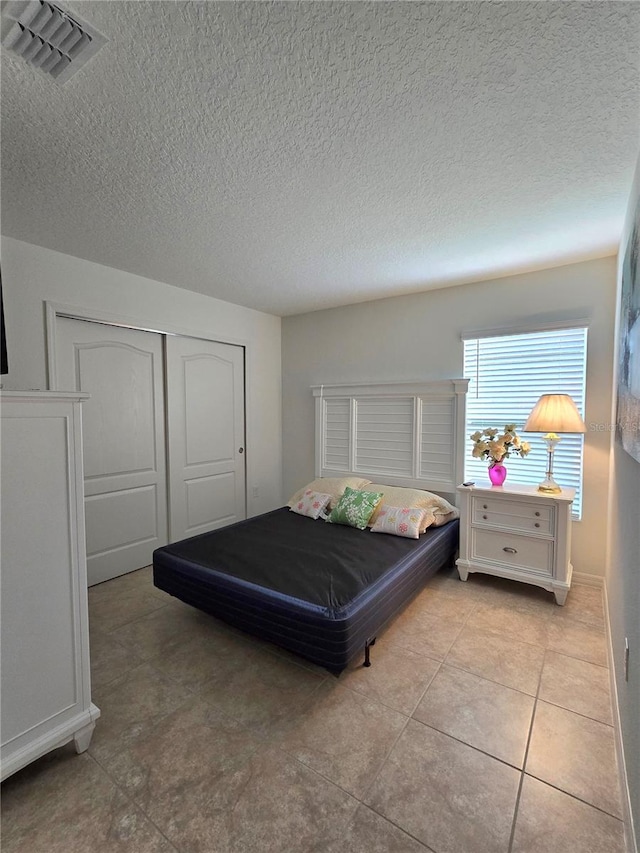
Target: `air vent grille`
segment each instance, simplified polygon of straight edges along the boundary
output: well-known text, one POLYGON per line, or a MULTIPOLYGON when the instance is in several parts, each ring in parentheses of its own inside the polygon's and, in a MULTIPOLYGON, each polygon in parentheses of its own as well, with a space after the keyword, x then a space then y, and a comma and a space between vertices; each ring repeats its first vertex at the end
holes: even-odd
POLYGON ((7 2, 2 9, 1 44, 8 50, 19 55, 26 61, 51 77, 59 84, 64 83, 104 45, 107 39, 94 28, 55 5, 44 0, 22 0, 22 2, 7 2))

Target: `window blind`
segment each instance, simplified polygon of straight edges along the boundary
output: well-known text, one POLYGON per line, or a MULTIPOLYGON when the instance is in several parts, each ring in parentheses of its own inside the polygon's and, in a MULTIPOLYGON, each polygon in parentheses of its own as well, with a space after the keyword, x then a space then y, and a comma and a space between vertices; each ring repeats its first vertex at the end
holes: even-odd
MULTIPOLYGON (((502 428, 508 423, 515 423, 519 435, 531 443, 531 451, 525 459, 512 455, 505 462, 511 481, 534 485, 544 479, 547 461, 546 446, 538 433, 521 435, 521 431, 534 405, 543 393, 569 393, 584 419, 587 329, 582 327, 539 331, 529 333, 477 338, 464 340, 464 375, 469 381, 466 412, 465 480, 487 479, 487 462, 471 457, 472 444, 468 435, 488 427, 502 428)), ((577 489, 572 515, 581 518, 582 497, 583 436, 568 434, 563 436, 554 453, 554 478, 562 486, 577 489)))

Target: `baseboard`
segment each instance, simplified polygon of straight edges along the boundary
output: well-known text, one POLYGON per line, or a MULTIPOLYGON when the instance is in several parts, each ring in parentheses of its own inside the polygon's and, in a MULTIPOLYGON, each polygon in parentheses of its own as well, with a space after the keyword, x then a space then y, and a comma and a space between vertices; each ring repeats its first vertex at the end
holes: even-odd
MULTIPOLYGON (((610 680, 610 687, 617 763, 620 786, 627 853, 638 853, 637 841, 633 822, 630 795, 627 778, 626 767, 622 738, 622 732, 617 693, 612 639, 609 616, 608 603, 606 584, 602 583, 605 620, 606 641, 610 680)), ((589 575, 585 577, 601 580, 603 579, 589 575)))
POLYGON ((604 588, 605 584, 604 581, 604 577, 587 573, 574 571, 572 577, 574 583, 600 588, 604 588))

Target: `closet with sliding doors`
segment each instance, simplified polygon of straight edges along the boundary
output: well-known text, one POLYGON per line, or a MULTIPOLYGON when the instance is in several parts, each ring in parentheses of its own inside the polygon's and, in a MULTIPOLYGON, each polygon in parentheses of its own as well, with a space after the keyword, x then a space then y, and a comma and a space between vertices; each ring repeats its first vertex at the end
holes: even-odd
POLYGON ((88 583, 92 585, 150 564, 155 547, 220 527, 245 518, 244 391, 244 347, 178 335, 148 331, 56 314, 54 344, 50 349, 51 373, 57 389, 90 394, 83 407, 84 506, 86 521, 88 583))

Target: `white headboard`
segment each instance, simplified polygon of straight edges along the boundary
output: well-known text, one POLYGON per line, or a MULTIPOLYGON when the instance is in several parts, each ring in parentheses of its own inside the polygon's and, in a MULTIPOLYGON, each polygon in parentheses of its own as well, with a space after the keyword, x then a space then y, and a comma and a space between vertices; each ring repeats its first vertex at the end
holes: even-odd
POLYGON ((463 479, 465 435, 465 404, 468 379, 456 379, 430 382, 398 382, 369 384, 319 385, 312 387, 315 403, 315 477, 330 477, 358 474, 373 481, 393 485, 420 488, 444 494, 451 500, 455 499, 456 487, 463 479))

